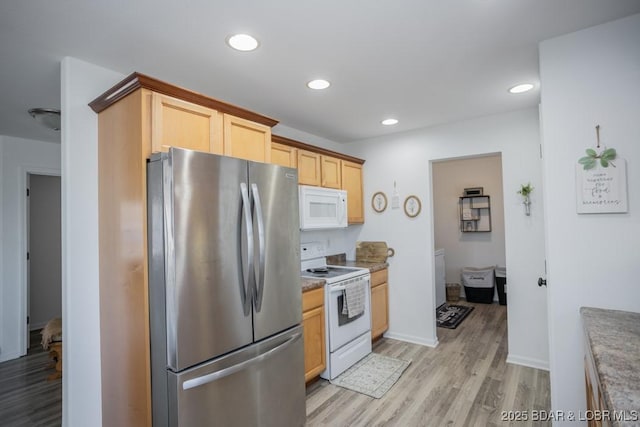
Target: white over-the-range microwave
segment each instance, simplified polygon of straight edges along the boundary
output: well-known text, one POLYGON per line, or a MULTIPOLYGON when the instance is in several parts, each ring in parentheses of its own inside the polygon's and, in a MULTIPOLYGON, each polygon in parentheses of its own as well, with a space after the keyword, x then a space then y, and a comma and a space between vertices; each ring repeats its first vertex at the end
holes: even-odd
POLYGON ((332 229, 339 228, 346 228, 348 224, 347 205, 347 193, 343 190, 301 185, 299 186, 300 220, 300 230, 307 230, 332 229))

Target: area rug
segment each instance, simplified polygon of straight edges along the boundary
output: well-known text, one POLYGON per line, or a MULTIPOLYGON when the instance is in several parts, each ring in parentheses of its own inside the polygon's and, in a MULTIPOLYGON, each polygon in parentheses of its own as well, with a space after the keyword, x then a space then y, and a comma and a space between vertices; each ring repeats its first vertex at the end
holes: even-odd
POLYGON ((375 353, 371 353, 331 381, 332 384, 345 388, 379 399, 394 385, 411 362, 382 355, 375 353))
POLYGON ((436 315, 437 325, 439 327, 451 329, 457 328, 460 324, 475 307, 459 305, 445 303, 438 307, 436 315))

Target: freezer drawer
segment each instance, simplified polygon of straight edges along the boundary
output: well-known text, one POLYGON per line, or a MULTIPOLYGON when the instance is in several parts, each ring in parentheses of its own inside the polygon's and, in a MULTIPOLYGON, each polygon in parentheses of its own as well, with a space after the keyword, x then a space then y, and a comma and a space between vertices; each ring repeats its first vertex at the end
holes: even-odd
POLYGON ((182 427, 193 426, 304 426, 306 416, 302 327, 297 326, 283 333, 202 365, 187 370, 177 374, 168 371, 169 399, 169 425, 182 427))

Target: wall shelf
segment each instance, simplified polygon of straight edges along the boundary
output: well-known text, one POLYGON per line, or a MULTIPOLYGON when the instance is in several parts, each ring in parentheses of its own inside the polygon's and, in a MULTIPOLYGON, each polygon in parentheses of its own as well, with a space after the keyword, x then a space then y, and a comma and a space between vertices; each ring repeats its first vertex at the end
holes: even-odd
POLYGON ((486 195, 480 196, 463 196, 459 198, 459 206, 460 228, 460 232, 491 232, 491 215, 490 196, 486 195))

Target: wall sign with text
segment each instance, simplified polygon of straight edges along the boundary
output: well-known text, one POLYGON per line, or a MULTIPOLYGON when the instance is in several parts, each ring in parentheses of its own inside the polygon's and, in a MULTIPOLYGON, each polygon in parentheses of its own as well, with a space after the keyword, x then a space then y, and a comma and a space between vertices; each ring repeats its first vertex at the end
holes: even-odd
POLYGON ((592 167, 587 169, 581 164, 576 164, 576 171, 577 213, 581 214, 598 213, 625 213, 628 211, 627 192, 626 163, 624 159, 617 157, 614 166, 610 164, 606 167, 597 164, 592 167))

